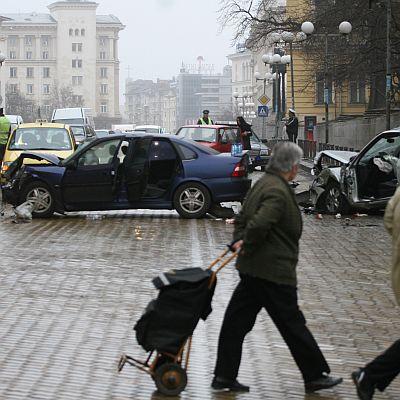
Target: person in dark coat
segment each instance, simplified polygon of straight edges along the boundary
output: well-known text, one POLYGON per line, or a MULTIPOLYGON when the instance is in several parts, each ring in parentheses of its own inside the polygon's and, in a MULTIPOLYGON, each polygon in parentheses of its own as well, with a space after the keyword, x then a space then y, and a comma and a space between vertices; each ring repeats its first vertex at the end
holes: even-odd
POLYGON ((291 109, 289 109, 289 118, 286 122, 285 124, 286 128, 286 132, 290 141, 296 143, 297 143, 298 129, 298 119, 296 116, 295 110, 291 109))
POLYGON ((238 135, 240 138, 243 145, 243 150, 251 150, 251 145, 250 138, 252 135, 252 126, 246 122, 242 116, 238 116, 237 119, 238 131, 238 135))
POLYGON ((217 361, 211 386, 215 390, 249 391, 249 387, 238 382, 237 378, 242 354, 242 348, 245 337, 253 328, 258 314, 262 308, 266 310, 280 332, 301 372, 305 385, 306 392, 313 392, 322 389, 326 389, 341 383, 343 379, 330 376, 330 368, 310 331, 307 327, 305 318, 298 305, 296 268, 298 260, 299 242, 302 232, 302 217, 293 191, 287 182, 294 180, 303 154, 301 148, 292 142, 281 142, 275 146, 266 173, 250 190, 240 212, 235 220, 233 249, 239 252, 236 265, 239 272, 240 281, 233 294, 226 311, 219 338, 217 361))

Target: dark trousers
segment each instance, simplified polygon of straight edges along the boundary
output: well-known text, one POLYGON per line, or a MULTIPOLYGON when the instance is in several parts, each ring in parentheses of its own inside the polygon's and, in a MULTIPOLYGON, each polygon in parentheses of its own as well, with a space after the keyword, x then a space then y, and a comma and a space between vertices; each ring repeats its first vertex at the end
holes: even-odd
POLYGON ((288 137, 289 141, 296 143, 297 143, 297 134, 295 134, 291 132, 287 132, 288 137))
POLYGON ((400 340, 397 340, 383 353, 377 357, 365 367, 366 376, 380 391, 384 391, 396 377, 400 372, 400 340))
POLYGON ((237 377, 241 359, 243 342, 246 334, 250 332, 255 324, 256 318, 261 309, 265 308, 278 329, 289 348, 293 357, 301 372, 305 382, 310 382, 320 377, 323 372, 329 373, 330 369, 312 334, 307 328, 305 318, 298 306, 297 289, 291 286, 277 284, 258 278, 251 277, 247 275, 241 275, 241 280, 234 292, 226 311, 220 334, 216 367, 214 372, 215 376, 233 380, 237 377))
POLYGON ((0 144, 0 162, 2 162, 4 157, 6 146, 6 144, 0 144))

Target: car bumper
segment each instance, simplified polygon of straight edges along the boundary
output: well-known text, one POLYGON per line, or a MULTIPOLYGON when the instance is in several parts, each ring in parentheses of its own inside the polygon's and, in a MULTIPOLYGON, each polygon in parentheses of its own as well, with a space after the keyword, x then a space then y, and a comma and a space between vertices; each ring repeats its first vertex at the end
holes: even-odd
POLYGON ((19 201, 19 191, 10 183, 5 183, 7 184, 2 184, 1 189, 2 197, 2 201, 6 203, 10 204, 14 206, 17 206, 19 201))
POLYGON ((245 197, 247 193, 251 186, 251 179, 247 178, 224 178, 216 181, 210 182, 208 186, 211 190, 213 202, 221 203, 222 202, 238 201, 242 201, 245 197))

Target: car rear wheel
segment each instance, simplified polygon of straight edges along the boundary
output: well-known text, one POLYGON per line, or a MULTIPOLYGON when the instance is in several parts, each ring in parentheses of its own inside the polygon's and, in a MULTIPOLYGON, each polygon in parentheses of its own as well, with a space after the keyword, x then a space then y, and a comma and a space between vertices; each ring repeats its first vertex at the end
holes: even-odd
POLYGON ((50 188, 45 183, 36 181, 38 182, 33 182, 27 185, 23 191, 22 196, 22 202, 30 202, 34 204, 34 208, 32 214, 33 217, 38 218, 46 218, 52 216, 54 212, 55 206, 54 201, 54 197, 50 188))
POLYGON ((341 192, 339 183, 333 182, 329 182, 326 187, 324 195, 322 199, 322 206, 325 211, 331 214, 344 213, 348 212, 348 204, 345 198, 341 192))
POLYGON ((177 211, 181 217, 193 219, 194 218, 200 218, 204 217, 210 208, 211 201, 211 197, 208 189, 201 184, 194 182, 190 182, 192 183, 187 183, 179 187, 175 193, 174 198, 174 206, 177 211))

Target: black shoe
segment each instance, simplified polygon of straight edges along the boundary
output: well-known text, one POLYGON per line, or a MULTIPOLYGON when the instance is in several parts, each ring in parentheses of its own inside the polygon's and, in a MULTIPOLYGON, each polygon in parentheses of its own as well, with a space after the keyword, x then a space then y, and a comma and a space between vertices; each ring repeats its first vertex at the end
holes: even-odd
POLYGON ((244 392, 249 392, 250 388, 249 386, 244 385, 240 384, 237 380, 231 381, 233 380, 223 379, 225 378, 214 377, 211 386, 215 391, 223 391, 244 392))
POLYGON ((370 382, 366 376, 365 372, 363 369, 359 369, 351 373, 351 375, 352 379, 356 387, 359 399, 364 400, 369 400, 373 399, 374 392, 375 390, 375 385, 374 385, 370 382))
POLYGON ((324 389, 327 389, 342 383, 343 379, 342 378, 334 377, 329 376, 328 374, 324 374, 319 378, 313 381, 305 383, 305 390, 308 394, 309 393, 324 389))

